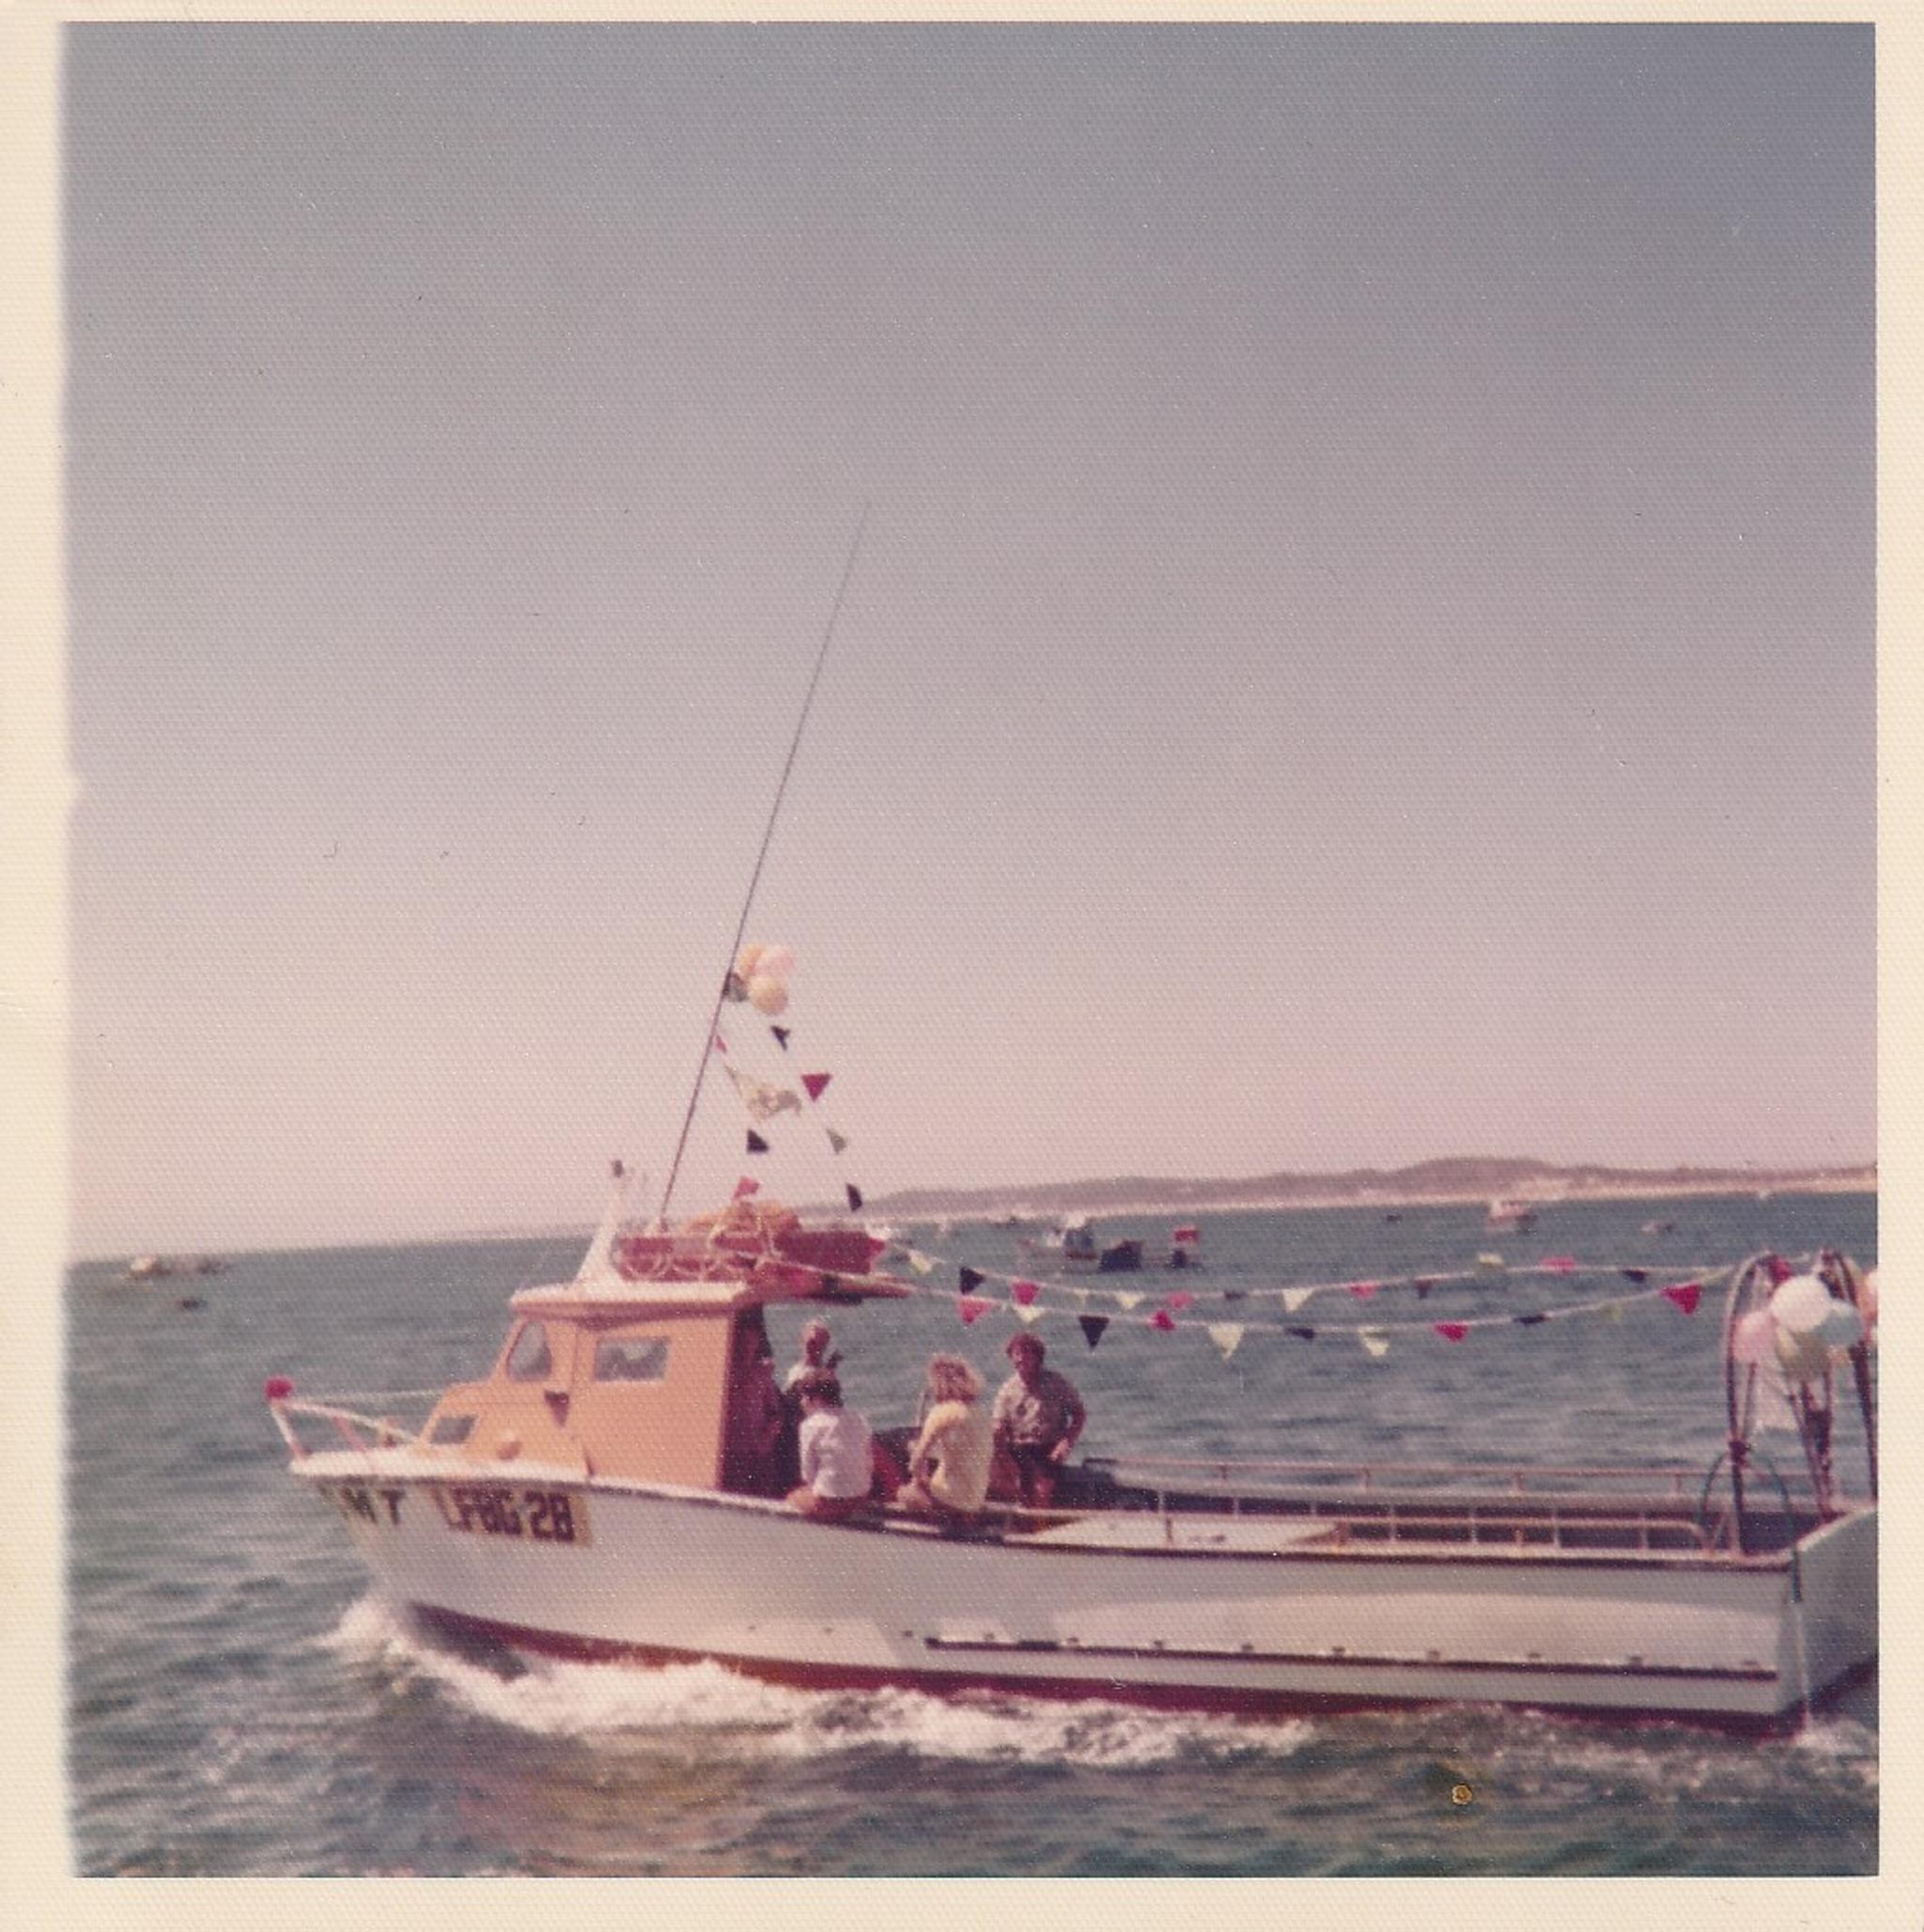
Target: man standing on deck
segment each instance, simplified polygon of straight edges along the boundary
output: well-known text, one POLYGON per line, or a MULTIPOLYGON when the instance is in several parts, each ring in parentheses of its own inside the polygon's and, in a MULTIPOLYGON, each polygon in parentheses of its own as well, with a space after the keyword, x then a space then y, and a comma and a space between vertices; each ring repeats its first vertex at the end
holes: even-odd
POLYGON ((1023 1504, 1035 1508, 1047 1508, 1053 1500, 1057 1472, 1085 1427, 1086 1410, 1079 1394, 1065 1377, 1044 1366, 1046 1346, 1033 1334, 1023 1331, 1012 1337, 1005 1349, 1016 1370, 998 1394, 992 1415, 996 1442, 1006 1448, 1019 1471, 1023 1504))

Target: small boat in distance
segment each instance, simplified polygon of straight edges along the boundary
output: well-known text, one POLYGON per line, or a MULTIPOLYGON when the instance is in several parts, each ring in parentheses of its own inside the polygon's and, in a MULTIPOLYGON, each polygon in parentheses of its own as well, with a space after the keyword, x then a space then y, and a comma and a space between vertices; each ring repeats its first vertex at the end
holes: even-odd
POLYGON ((1171 1230, 1171 1242, 1164 1265, 1171 1270, 1197 1269, 1202 1266, 1201 1228, 1198 1224, 1185 1223, 1171 1230))
POLYGON ((126 1270, 127 1278, 139 1283, 170 1278, 176 1271, 174 1263, 166 1256, 156 1254, 145 1254, 132 1258, 126 1270))
POLYGON ((1536 1223, 1537 1211, 1534 1206, 1523 1200, 1498 1197, 1489 1201, 1484 1224, 1487 1229, 1528 1232, 1536 1223))
POLYGON ((1143 1242, 1137 1239, 1123 1239, 1100 1247, 1093 1223, 1086 1215, 1065 1219, 1059 1227, 1039 1238, 1020 1238, 1017 1244, 1027 1265, 1055 1272, 1106 1273, 1140 1271, 1143 1265, 1143 1242))

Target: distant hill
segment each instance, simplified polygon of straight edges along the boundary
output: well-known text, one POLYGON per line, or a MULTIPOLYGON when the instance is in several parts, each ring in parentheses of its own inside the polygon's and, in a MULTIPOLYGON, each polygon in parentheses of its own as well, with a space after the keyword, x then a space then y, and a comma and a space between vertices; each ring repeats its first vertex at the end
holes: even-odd
POLYGON ((1875 1191, 1876 1167, 1770 1171, 1685 1166, 1664 1169, 1625 1169, 1595 1165, 1561 1166, 1526 1158, 1458 1157, 1433 1160, 1395 1170, 1357 1169, 1336 1174, 1275 1173, 1237 1179, 1126 1176, 1063 1183, 969 1190, 917 1189, 867 1198, 866 1214, 908 1220, 941 1214, 968 1218, 1020 1211, 1033 1215, 1112 1212, 1153 1206, 1172 1210, 1304 1206, 1441 1203, 1511 1196, 1547 1201, 1567 1198, 1798 1191, 1875 1191))

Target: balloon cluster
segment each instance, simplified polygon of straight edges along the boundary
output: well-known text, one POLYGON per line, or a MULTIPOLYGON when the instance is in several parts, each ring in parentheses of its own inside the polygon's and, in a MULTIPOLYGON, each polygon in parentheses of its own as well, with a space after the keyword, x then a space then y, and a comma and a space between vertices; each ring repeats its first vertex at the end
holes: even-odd
POLYGON ((797 963, 793 950, 784 945, 767 946, 746 943, 740 950, 727 982, 727 996, 733 1000, 747 1002, 766 1017, 778 1017, 788 1005, 787 978, 797 963))
POLYGON ((1833 1295, 1823 1280, 1814 1274, 1791 1276, 1777 1285, 1768 1303, 1741 1318, 1731 1334, 1730 1352, 1736 1362, 1758 1366, 1774 1360, 1789 1380, 1803 1383, 1825 1373, 1840 1351, 1848 1351, 1864 1339, 1876 1316, 1876 1278, 1874 1270, 1861 1282, 1861 1307, 1833 1295))

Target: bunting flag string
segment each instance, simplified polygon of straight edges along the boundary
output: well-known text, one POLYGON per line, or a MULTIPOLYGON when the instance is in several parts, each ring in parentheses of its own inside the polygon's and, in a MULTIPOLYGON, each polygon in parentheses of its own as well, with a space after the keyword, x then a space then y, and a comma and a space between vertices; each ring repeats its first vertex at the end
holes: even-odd
POLYGON ((746 1151, 751 1155, 760 1155, 769 1151, 770 1143, 751 1128, 746 1130, 746 1151))

